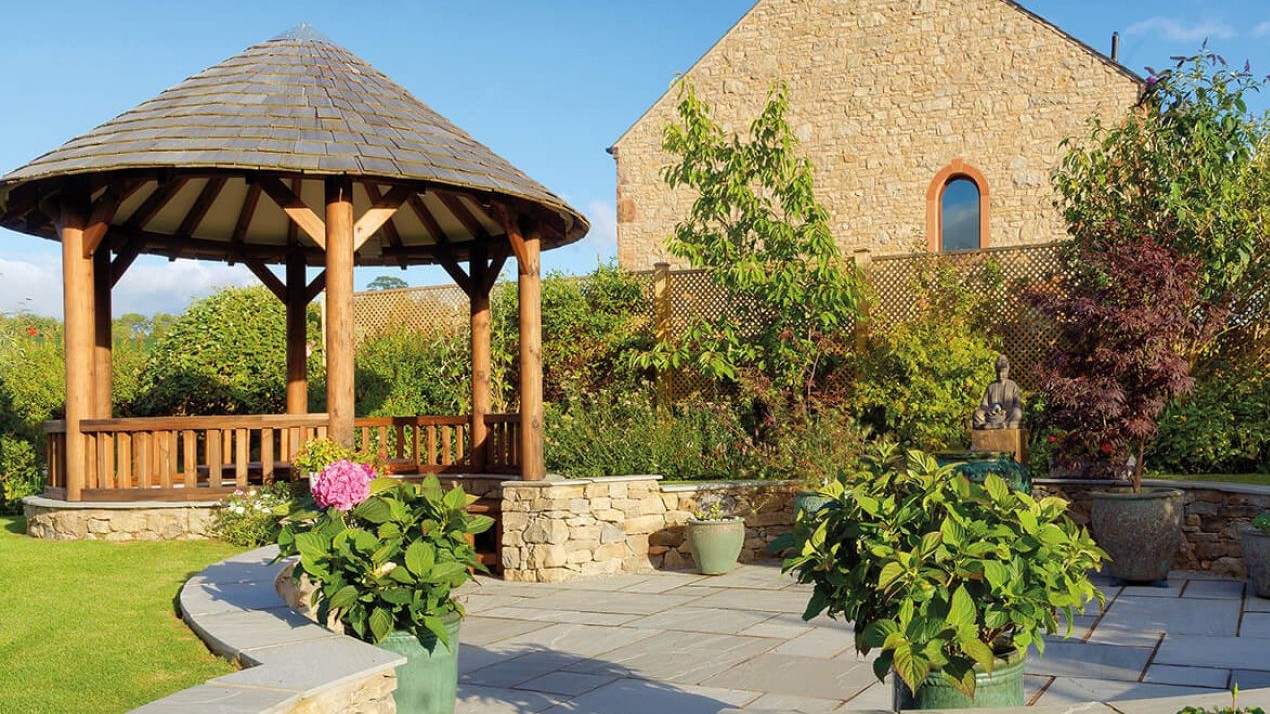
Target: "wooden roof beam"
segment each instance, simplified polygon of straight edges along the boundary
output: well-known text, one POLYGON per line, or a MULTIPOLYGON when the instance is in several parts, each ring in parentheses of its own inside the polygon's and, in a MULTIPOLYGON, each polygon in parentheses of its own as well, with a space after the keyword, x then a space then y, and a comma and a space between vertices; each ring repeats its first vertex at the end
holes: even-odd
POLYGON ((326 271, 323 270, 306 286, 305 291, 306 304, 313 301, 325 288, 326 282, 326 271))
POLYGON ((84 231, 84 258, 92 257, 105 238, 110 228, 110 224, 122 202, 139 188, 142 182, 138 180, 131 180, 110 185, 94 204, 86 227, 84 231))
POLYGON ((239 244, 243 243, 256 209, 262 189, 258 181, 249 184, 235 227, 231 236, 231 242, 239 244))
POLYGON ((257 179, 263 190, 287 215, 292 222, 296 225, 319 247, 324 250, 326 246, 325 231, 325 223, 316 213, 305 204, 293 190, 275 176, 264 176, 257 179))
POLYGON ((219 195, 227 181, 226 177, 214 177, 207 180, 204 187, 177 229, 175 235, 179 237, 191 237, 206 215, 211 206, 219 195))
POLYGON ((263 263, 256 259, 249 258, 242 261, 244 265, 261 281, 263 285, 281 301, 286 304, 287 296, 286 287, 278 277, 263 263))
POLYGON ((360 249, 362 245, 382 227, 390 223, 392 218, 411 195, 415 194, 415 189, 407 186, 396 186, 382 196, 378 195, 378 191, 369 183, 365 185, 372 201, 372 205, 355 223, 353 228, 354 236, 354 251, 360 249))
POLYGON ((485 273, 485 277, 484 284, 481 286, 484 292, 488 294, 497 280, 511 252, 511 247, 509 242, 496 242, 492 247, 490 263, 485 273))
POLYGON ((162 209, 187 183, 188 178, 178 176, 166 181, 159 181, 155 191, 140 205, 122 226, 128 231, 144 230, 146 226, 162 209))
POLYGON ((488 238, 489 234, 484 227, 464 204, 457 195, 442 191, 436 191, 435 193, 445 206, 460 222, 473 238, 478 240, 488 238))

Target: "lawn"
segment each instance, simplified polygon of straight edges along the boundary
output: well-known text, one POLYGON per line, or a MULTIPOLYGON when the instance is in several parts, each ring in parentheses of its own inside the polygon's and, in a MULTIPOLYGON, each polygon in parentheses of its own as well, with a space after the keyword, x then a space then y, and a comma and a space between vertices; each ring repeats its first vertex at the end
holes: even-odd
POLYGON ((35 540, 24 535, 25 523, 22 518, 2 517, 0 521, 0 665, 0 712, 91 714, 121 712, 233 670, 232 666, 210 653, 176 616, 174 600, 184 580, 209 565, 241 550, 230 545, 206 541, 137 543, 59 542, 35 540))
POLYGON ((1164 474, 1149 474, 1144 478, 1180 481, 1223 482, 1270 486, 1270 474, 1257 474, 1186 474, 1182 475, 1164 474))

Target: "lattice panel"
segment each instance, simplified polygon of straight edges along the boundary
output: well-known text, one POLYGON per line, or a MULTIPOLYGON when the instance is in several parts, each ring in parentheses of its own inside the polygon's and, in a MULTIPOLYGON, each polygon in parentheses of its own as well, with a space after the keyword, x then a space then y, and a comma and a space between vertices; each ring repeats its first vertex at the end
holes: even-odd
MULTIPOLYGON (((999 288, 991 291, 988 302, 995 307, 989 318, 992 336, 999 339, 1003 353, 1011 360, 1013 377, 1028 389, 1037 388, 1036 369, 1057 338, 1057 328, 1023 299, 1021 289, 1030 280, 1042 280, 1055 276, 1062 268, 1060 243, 1039 245, 995 248, 978 251, 941 255, 937 259, 954 265, 962 285, 987 285, 989 275, 1000 274, 999 288)), ((937 258, 929 253, 875 258, 867 276, 874 292, 873 317, 884 327, 915 317, 921 308, 917 298, 919 272, 937 258)))
POLYGON ((467 329, 469 321, 469 300, 466 294, 455 285, 437 286, 361 292, 354 295, 354 310, 355 340, 359 343, 391 329, 403 328, 419 332, 445 331, 449 332, 467 329))

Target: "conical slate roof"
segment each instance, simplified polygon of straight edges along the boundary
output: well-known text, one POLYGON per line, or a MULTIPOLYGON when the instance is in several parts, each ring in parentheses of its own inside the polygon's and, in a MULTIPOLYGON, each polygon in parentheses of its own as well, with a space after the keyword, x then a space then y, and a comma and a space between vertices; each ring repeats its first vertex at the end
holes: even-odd
POLYGON ((504 234, 490 207, 491 202, 513 205, 540 218, 545 226, 544 249, 575 241, 588 231, 587 219, 563 201, 356 56, 304 25, 210 68, 82 136, 0 178, 0 226, 54 238, 48 218, 36 207, 59 193, 73 176, 101 195, 108 186, 125 196, 112 220, 112 235, 141 238, 144 251, 193 257, 230 257, 252 245, 268 249, 253 257, 276 261, 286 245, 296 245, 297 233, 278 206, 260 195, 257 180, 262 176, 280 177, 318 216, 322 214, 324 177, 342 175, 354 178, 354 210, 359 214, 397 185, 418 188, 405 207, 359 251, 358 263, 437 262, 427 247, 445 243, 463 254, 462 242, 504 234))

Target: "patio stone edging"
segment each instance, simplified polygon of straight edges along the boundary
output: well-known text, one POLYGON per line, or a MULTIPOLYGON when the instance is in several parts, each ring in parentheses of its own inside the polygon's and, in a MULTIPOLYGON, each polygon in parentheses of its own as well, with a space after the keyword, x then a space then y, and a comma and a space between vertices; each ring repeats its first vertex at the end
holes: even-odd
POLYGON ((321 627, 291 609, 274 590, 275 579, 286 563, 273 562, 278 547, 269 546, 235 556, 215 564, 189 579, 182 588, 178 599, 181 618, 217 654, 245 667, 239 671, 218 677, 133 710, 137 714, 386 714, 396 711, 391 695, 396 686, 395 668, 406 661, 401 656, 321 627))

